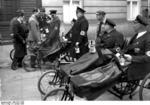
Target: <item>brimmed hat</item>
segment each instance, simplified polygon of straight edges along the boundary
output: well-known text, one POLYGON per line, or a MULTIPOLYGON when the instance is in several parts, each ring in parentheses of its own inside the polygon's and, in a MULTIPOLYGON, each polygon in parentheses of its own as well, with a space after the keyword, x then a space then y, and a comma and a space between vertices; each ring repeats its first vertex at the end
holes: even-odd
POLYGON ((113 27, 117 26, 116 25, 115 22, 110 19, 106 19, 105 24, 108 24, 112 26, 113 27))
POLYGON ((57 12, 57 10, 50 10, 50 14, 56 14, 57 12))
POLYGON ((100 10, 96 12, 96 15, 103 15, 107 14, 103 11, 100 10))
POLYGON ((87 12, 83 9, 79 7, 77 7, 76 12, 86 13, 84 12, 87 12))
POLYGON ((137 22, 145 26, 149 25, 148 24, 148 22, 146 18, 141 16, 142 15, 138 15, 134 21, 132 22, 137 22))
POLYGON ((45 8, 43 6, 41 9, 40 7, 40 12, 45 12, 45 8))

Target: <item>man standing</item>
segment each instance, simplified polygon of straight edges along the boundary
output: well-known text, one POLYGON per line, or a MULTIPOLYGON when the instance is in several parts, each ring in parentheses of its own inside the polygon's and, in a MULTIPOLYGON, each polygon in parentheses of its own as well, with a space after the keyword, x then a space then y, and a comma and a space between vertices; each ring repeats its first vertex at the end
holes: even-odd
MULTIPOLYGON (((34 46, 41 43, 41 37, 40 32, 39 23, 37 19, 37 18, 39 14, 39 10, 36 8, 34 8, 32 12, 33 12, 33 13, 29 19, 29 32, 28 41, 30 42, 30 46, 34 46)), ((35 65, 35 61, 36 57, 35 56, 31 56, 31 67, 33 67, 34 69, 35 65)), ((29 52, 32 53, 34 52, 29 52)))
POLYGON ((19 67, 22 67, 22 61, 23 59, 26 54, 26 41, 28 30, 26 26, 25 28, 24 21, 24 10, 18 10, 17 13, 17 17, 13 22, 12 31, 14 35, 13 34, 14 42, 14 46, 15 52, 13 62, 12 61, 11 69, 16 70, 18 66, 19 67))
POLYGON ((39 23, 37 19, 37 17, 39 14, 39 10, 36 8, 34 8, 32 12, 33 12, 33 13, 29 19, 29 33, 28 40, 31 42, 35 44, 40 43, 41 39, 40 41, 40 32, 39 23))
POLYGON ((96 33, 97 37, 101 35, 102 33, 101 32, 103 31, 102 26, 105 22, 106 20, 106 16, 105 18, 106 13, 103 11, 100 10, 96 12, 96 17, 99 22, 97 28, 97 35, 96 33))
POLYGON ((74 24, 74 28, 72 30, 72 41, 71 39, 73 46, 78 47, 77 49, 76 47, 76 51, 75 55, 77 59, 81 57, 81 56, 87 52, 88 52, 88 40, 87 33, 89 26, 89 24, 87 20, 84 15, 85 11, 86 10, 81 9, 83 8, 77 7, 76 13, 77 17, 77 20, 74 24))

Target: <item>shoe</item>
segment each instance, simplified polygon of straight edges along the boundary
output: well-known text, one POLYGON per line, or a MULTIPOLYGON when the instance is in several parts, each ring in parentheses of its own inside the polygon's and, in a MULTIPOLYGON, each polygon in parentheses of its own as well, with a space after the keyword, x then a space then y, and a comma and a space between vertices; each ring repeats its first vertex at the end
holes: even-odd
POLYGON ((11 65, 11 69, 13 70, 17 70, 18 68, 19 67, 15 64, 13 62, 11 65))

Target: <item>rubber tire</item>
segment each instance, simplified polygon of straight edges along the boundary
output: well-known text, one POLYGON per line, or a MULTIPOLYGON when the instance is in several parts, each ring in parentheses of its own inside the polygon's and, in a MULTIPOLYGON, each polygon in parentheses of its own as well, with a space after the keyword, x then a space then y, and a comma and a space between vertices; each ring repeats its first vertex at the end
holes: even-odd
POLYGON ((10 52, 10 58, 13 62, 14 57, 15 49, 12 49, 10 52))
MULTIPOLYGON (((41 84, 42 80, 47 74, 51 73, 55 73, 54 75, 57 76, 55 75, 56 73, 56 70, 53 70, 51 71, 46 72, 39 78, 38 83, 38 89, 41 94, 44 95, 47 93, 42 89, 41 84)), ((49 85, 53 85, 54 89, 56 85, 59 86, 61 85, 59 83, 57 84, 51 82, 52 83, 49 85)), ((58 80, 60 79, 58 78, 57 78, 58 80)), ((53 78, 54 80, 54 77, 53 78)), ((49 80, 49 82, 50 82, 50 81, 49 80)), ((58 82, 58 81, 57 80, 57 82, 58 82)))
MULTIPOLYGON (((62 88, 59 88, 55 89, 51 91, 47 94, 44 96, 43 101, 46 101, 48 97, 53 96, 55 95, 52 94, 56 93, 58 93, 58 91, 62 91, 63 92, 62 97, 59 93, 59 96, 61 96, 59 100, 55 100, 56 101, 72 101, 73 99, 74 98, 70 98, 73 96, 69 93, 66 93, 67 96, 65 97, 68 99, 63 98, 63 95, 65 95, 64 92, 66 92, 66 89, 62 88)), ((57 95, 58 94, 56 94, 56 95, 57 95)), ((55 97, 56 97, 57 96, 55 96, 55 97)), ((54 100, 53 100, 53 101, 54 101, 54 100)))
POLYGON ((143 97, 143 88, 145 84, 150 77, 150 72, 143 80, 140 86, 139 93, 139 100, 144 100, 143 97))

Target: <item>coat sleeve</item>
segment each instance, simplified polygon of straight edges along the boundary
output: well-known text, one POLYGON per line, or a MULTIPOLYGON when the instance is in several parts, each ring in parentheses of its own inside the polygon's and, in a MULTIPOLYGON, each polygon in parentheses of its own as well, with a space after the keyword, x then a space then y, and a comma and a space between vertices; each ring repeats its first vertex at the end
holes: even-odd
POLYGON ((88 27, 89 26, 88 21, 84 20, 86 21, 82 21, 81 24, 81 29, 80 34, 77 40, 77 42, 81 43, 84 37, 87 37, 87 33, 88 27))
POLYGON ((14 38, 16 38, 19 42, 23 43, 24 39, 19 33, 19 25, 18 24, 14 24, 13 28, 12 29, 14 34, 14 38))
POLYGON ((113 53, 117 53, 117 49, 121 49, 123 45, 124 41, 124 38, 122 34, 118 34, 118 36, 116 36, 113 43, 114 43, 114 47, 111 49, 110 49, 113 53))
POLYGON ((144 55, 136 56, 132 56, 132 62, 141 63, 143 63, 150 62, 150 34, 147 39, 146 37, 145 46, 145 54, 144 55))
POLYGON ((33 21, 31 21, 30 24, 31 28, 31 32, 33 36, 37 42, 40 41, 40 33, 38 28, 37 27, 35 22, 33 21))

